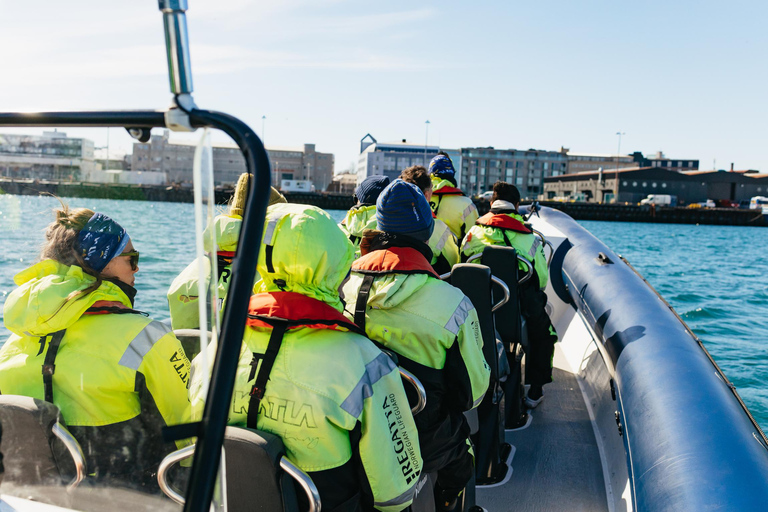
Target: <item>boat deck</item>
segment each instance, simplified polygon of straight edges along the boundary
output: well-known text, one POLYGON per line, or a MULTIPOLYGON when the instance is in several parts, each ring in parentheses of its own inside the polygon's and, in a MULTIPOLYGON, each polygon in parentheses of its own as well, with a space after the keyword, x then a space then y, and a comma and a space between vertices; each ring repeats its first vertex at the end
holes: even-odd
POLYGON ((530 512, 566 510, 592 512, 609 510, 601 460, 591 421, 576 378, 556 354, 553 375, 554 382, 545 386, 545 399, 532 413, 532 420, 527 427, 506 433, 506 439, 514 448, 512 463, 512 475, 506 483, 477 488, 477 503, 490 512, 513 510, 530 512))

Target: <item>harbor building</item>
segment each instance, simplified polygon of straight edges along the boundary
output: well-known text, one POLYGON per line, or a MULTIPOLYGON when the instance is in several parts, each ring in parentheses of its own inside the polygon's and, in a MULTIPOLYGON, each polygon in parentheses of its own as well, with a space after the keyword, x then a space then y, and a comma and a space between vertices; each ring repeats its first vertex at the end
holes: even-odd
POLYGON ((651 194, 665 194, 677 196, 679 205, 702 202, 709 200, 748 203, 751 197, 768 194, 768 174, 760 174, 756 171, 691 171, 681 172, 658 167, 636 167, 604 171, 592 171, 547 178, 544 182, 544 192, 540 199, 552 200, 558 198, 569 200, 592 202, 612 202, 615 193, 619 202, 636 203, 651 194))
POLYGON ((345 195, 353 195, 357 184, 357 177, 356 173, 342 173, 334 176, 332 182, 325 191, 345 195))
POLYGON ((79 181, 98 167, 94 160, 94 142, 88 139, 68 137, 66 133, 57 131, 45 131, 41 136, 30 135, 0 134, 0 175, 10 178, 67 181, 79 181))
POLYGON ((699 160, 693 159, 672 159, 667 157, 660 151, 649 157, 644 156, 642 152, 635 152, 625 155, 574 153, 567 148, 561 148, 561 152, 567 155, 567 165, 566 174, 573 174, 588 171, 597 171, 600 167, 606 172, 620 168, 641 168, 645 167, 662 168, 679 172, 688 171, 694 171, 699 169, 699 160))
POLYGON ((494 183, 500 180, 514 184, 519 190, 523 199, 537 198, 544 191, 543 184, 545 178, 563 175, 567 169, 567 156, 564 152, 532 149, 525 150, 507 149, 496 149, 492 147, 478 147, 474 148, 461 148, 461 175, 458 184, 467 195, 477 195, 492 189, 494 183))
MULTIPOLYGON (((368 133, 361 141, 360 150, 357 166, 357 180, 358 184, 368 177, 374 175, 384 175, 393 180, 399 176, 402 170, 414 165, 421 165, 427 168, 430 161, 440 150, 439 146, 433 146, 408 143, 404 138, 401 142, 385 143, 380 143, 368 133)), ((458 174, 461 164, 453 157, 461 155, 455 150, 446 150, 452 159, 458 174)))
MULTIPOLYGON (((162 135, 153 135, 148 143, 134 143, 131 161, 131 171, 165 172, 169 183, 187 184, 191 186, 195 144, 173 143, 169 141, 169 132, 165 131, 162 135)), ((316 190, 325 190, 332 180, 334 168, 334 154, 317 152, 314 144, 304 144, 303 148, 267 148, 272 169, 272 183, 277 187, 282 180, 311 180, 316 190)), ((214 185, 234 185, 241 174, 246 171, 245 161, 239 149, 233 145, 215 145, 213 151, 214 185)))

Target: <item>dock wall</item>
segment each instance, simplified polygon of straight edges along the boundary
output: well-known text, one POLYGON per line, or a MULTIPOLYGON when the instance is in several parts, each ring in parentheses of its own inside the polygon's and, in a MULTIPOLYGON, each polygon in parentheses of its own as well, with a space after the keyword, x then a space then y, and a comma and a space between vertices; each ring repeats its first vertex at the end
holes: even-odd
MULTIPOLYGON (((647 205, 583 203, 570 203, 543 201, 539 204, 562 211, 577 220, 592 220, 630 222, 763 226, 768 225, 765 216, 754 210, 726 208, 690 208, 647 205)), ((0 179, 0 193, 23 195, 53 194, 59 197, 75 197, 193 203, 193 193, 192 188, 152 185, 102 184, 90 183, 0 179)), ((289 202, 314 205, 327 210, 347 210, 355 204, 353 196, 323 193, 290 193, 284 193, 289 202)), ((232 196, 233 189, 216 189, 216 204, 226 204, 232 196)), ((489 211, 490 206, 487 201, 475 200, 476 204, 481 215, 489 211)))

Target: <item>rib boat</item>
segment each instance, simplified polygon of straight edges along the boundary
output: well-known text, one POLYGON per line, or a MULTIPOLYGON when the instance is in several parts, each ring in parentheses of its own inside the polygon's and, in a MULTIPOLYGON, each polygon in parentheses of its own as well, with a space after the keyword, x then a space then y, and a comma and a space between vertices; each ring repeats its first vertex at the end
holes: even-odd
MULTIPOLYGON (((483 264, 462 263, 442 277, 463 290, 476 306, 482 325, 485 356, 492 370, 490 387, 480 407, 468 415, 476 460, 475 478, 464 494, 464 511, 636 511, 765 510, 768 503, 768 440, 732 385, 699 340, 673 309, 631 265, 564 213, 534 204, 522 209, 534 231, 547 248, 550 277, 547 310, 560 337, 554 357, 554 382, 545 387, 545 400, 533 411, 523 407, 526 335, 525 322, 519 312, 517 288, 529 275, 518 275, 517 256, 512 248, 489 248, 483 255, 483 264)), ((228 427, 226 423, 269 196, 270 164, 262 142, 248 126, 231 115, 199 109, 193 101, 184 0, 159 0, 164 19, 173 105, 166 110, 87 112, 0 113, 1 127, 124 127, 138 140, 147 141, 153 127, 176 130, 219 129, 239 145, 253 179, 232 272, 230 289, 222 319, 211 331, 179 332, 178 336, 198 341, 203 355, 210 337, 217 344, 202 421, 169 429, 168 438, 196 438, 195 444, 167 456, 158 470, 159 485, 166 496, 150 496, 128 490, 90 486, 82 451, 52 404, 21 397, 0 396, 5 478, 0 488, 0 510, 183 510, 187 511, 300 510, 321 511, 323 506, 312 480, 282 454, 279 439, 266 433, 228 427), (168 479, 174 467, 184 459, 191 460, 187 484, 178 489, 168 479)), ((199 167, 196 207, 200 227, 213 205, 199 167)), ((417 390, 416 414, 424 402, 418 381, 404 372, 404 379, 417 390)), ((412 510, 434 510, 434 504, 418 497, 412 510)), ((204 145, 196 166, 205 167, 204 145)), ((210 318, 219 318, 214 305, 210 318)))

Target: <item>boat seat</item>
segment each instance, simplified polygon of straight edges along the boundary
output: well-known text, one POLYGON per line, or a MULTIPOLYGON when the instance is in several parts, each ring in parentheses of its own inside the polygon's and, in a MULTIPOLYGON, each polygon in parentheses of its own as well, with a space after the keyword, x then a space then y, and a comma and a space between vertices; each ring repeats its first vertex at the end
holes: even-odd
POLYGON ((491 371, 489 387, 481 404, 467 415, 469 424, 473 431, 471 436, 475 447, 476 479, 478 484, 494 483, 503 479, 508 468, 505 462, 506 455, 512 448, 504 442, 504 415, 501 409, 503 394, 503 381, 508 373, 506 355, 503 346, 497 342, 493 311, 493 284, 491 272, 487 266, 470 263, 454 265, 449 277, 450 283, 461 290, 471 301, 477 311, 483 343, 483 353, 491 371), (477 414, 475 428, 474 424, 473 414, 477 414))
POLYGON ((524 350, 528 350, 527 336, 523 335, 523 320, 520 309, 518 285, 519 278, 517 253, 514 248, 503 246, 487 246, 482 253, 482 262, 490 268, 494 276, 505 282, 509 288, 510 300, 498 309, 494 315, 495 324, 506 353, 507 360, 511 371, 504 384, 505 405, 504 410, 506 428, 516 428, 524 424, 527 419, 527 413, 523 405, 524 389, 522 381, 522 373, 520 345, 524 350))
MULTIPOLYGON (((285 449, 281 439, 275 435, 267 432, 229 426, 226 429, 224 443, 225 474, 227 509, 231 512, 260 511, 274 511, 295 512, 301 511, 320 512, 320 498, 316 487, 309 476, 293 464, 284 456, 285 449), (297 488, 301 488, 303 492, 298 494, 297 488)), ((161 463, 158 473, 158 480, 164 493, 179 504, 184 504, 184 497, 170 486, 167 481, 169 470, 174 464, 193 455, 195 446, 191 445, 168 455, 161 463)))
MULTIPOLYGON (((200 341, 201 329, 176 329, 172 331, 182 345, 187 356, 190 361, 200 352, 200 341)), ((212 339, 212 332, 208 331, 207 338, 209 344, 212 339)))
POLYGON ((86 476, 84 457, 79 444, 67 429, 58 407, 51 403, 29 397, 10 395, 0 395, 0 425, 2 429, 2 438, 0 442, 0 449, 3 455, 2 460, 5 470, 3 480, 4 485, 10 484, 18 486, 66 486, 73 490, 86 476))

